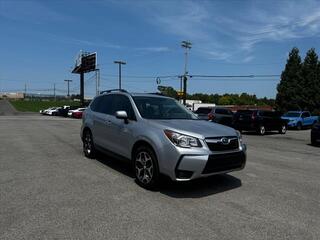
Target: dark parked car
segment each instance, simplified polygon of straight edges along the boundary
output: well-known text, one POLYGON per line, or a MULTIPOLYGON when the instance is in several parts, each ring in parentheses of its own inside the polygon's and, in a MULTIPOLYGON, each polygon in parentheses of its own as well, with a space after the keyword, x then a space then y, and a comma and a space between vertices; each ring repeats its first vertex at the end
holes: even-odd
POLYGON ((275 111, 253 110, 238 110, 234 117, 233 123, 233 127, 241 131, 243 130, 248 131, 256 131, 258 134, 263 135, 268 131, 277 131, 281 134, 285 134, 287 130, 287 120, 281 119, 281 113, 275 111))
POLYGON ((208 114, 211 112, 212 108, 213 107, 199 107, 195 112, 197 115, 199 119, 204 120, 209 120, 208 114))
POLYGON ((311 131, 311 141, 312 145, 320 145, 320 123, 318 123, 314 125, 311 131))
POLYGON ((233 119, 234 115, 232 111, 228 109, 224 108, 213 107, 211 111, 208 116, 211 121, 221 124, 229 126, 231 126, 233 122, 233 119))
POLYGON ((71 110, 77 109, 79 107, 77 106, 65 106, 61 108, 58 110, 57 116, 68 117, 68 112, 71 110))

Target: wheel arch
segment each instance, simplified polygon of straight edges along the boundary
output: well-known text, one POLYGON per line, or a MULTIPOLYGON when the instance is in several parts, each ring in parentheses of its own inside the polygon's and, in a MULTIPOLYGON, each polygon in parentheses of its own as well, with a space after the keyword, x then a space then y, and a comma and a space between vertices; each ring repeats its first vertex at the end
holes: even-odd
POLYGON ((136 142, 134 144, 131 151, 131 159, 133 160, 135 152, 138 148, 142 146, 146 146, 150 148, 154 153, 156 158, 157 158, 157 156, 156 152, 154 148, 148 141, 142 139, 140 140, 139 140, 136 142))
POLYGON ((90 131, 91 133, 92 135, 92 133, 91 129, 87 126, 85 126, 82 130, 81 139, 83 140, 84 133, 87 131, 90 131))

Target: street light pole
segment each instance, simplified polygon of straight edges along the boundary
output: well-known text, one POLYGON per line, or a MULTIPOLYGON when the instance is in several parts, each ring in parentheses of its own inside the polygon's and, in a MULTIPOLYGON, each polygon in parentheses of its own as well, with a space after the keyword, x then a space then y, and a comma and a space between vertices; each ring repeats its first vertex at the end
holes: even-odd
MULTIPOLYGON (((188 57, 188 52, 191 48, 192 43, 187 41, 182 41, 181 45, 184 49, 185 47, 185 64, 184 68, 183 83, 183 104, 186 105, 187 86, 187 77, 188 73, 187 69, 188 57)), ((182 80, 181 78, 181 82, 182 84, 182 80)))
POLYGON ((121 65, 125 65, 127 63, 123 61, 114 61, 114 63, 119 65, 119 89, 121 89, 121 65))
POLYGON ((72 83, 72 80, 65 80, 63 81, 67 82, 67 97, 71 96, 70 95, 69 92, 70 94, 69 88, 70 90, 69 85, 71 81, 72 83))

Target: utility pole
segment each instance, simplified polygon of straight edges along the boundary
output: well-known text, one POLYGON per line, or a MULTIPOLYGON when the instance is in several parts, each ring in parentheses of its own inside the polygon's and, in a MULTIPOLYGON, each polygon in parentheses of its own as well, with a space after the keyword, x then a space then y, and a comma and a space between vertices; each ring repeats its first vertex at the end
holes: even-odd
POLYGON ((27 84, 25 82, 24 89, 24 94, 26 97, 27 89, 27 84))
POLYGON ((68 80, 68 79, 63 81, 67 82, 67 97, 70 97, 70 91, 69 88, 70 90, 69 85, 71 81, 72 83, 72 80, 68 80))
POLYGON ((100 69, 96 69, 95 71, 96 75, 96 95, 99 95, 100 91, 99 88, 100 90, 100 69))
POLYGON ((119 89, 121 89, 121 65, 125 65, 127 63, 123 61, 114 61, 114 63, 119 65, 119 89))
POLYGON ((56 102, 56 84, 54 82, 54 99, 56 102))
POLYGON ((187 41, 182 41, 181 45, 184 49, 185 47, 185 63, 183 79, 183 104, 186 105, 187 86, 187 77, 188 73, 187 69, 188 59, 188 52, 191 48, 192 43, 187 41))

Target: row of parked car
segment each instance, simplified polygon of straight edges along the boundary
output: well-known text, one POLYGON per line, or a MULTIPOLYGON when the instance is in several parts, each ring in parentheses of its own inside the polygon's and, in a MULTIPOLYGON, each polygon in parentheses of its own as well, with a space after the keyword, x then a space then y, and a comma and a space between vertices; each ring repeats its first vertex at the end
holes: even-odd
POLYGON ((83 113, 86 108, 80 108, 76 106, 64 106, 60 107, 52 107, 47 109, 41 110, 40 111, 41 114, 44 115, 56 116, 69 117, 81 119, 83 113))
POLYGON ((310 112, 306 111, 290 111, 284 114, 276 111, 258 110, 239 110, 234 113, 230 110, 225 108, 220 108, 216 107, 212 108, 204 107, 199 107, 195 112, 200 119, 207 120, 232 127, 240 131, 256 131, 258 134, 263 135, 268 131, 277 131, 281 134, 285 134, 288 128, 294 128, 298 130, 309 127, 312 127, 312 143, 317 144, 320 138, 319 135, 319 116, 311 116, 310 112))

